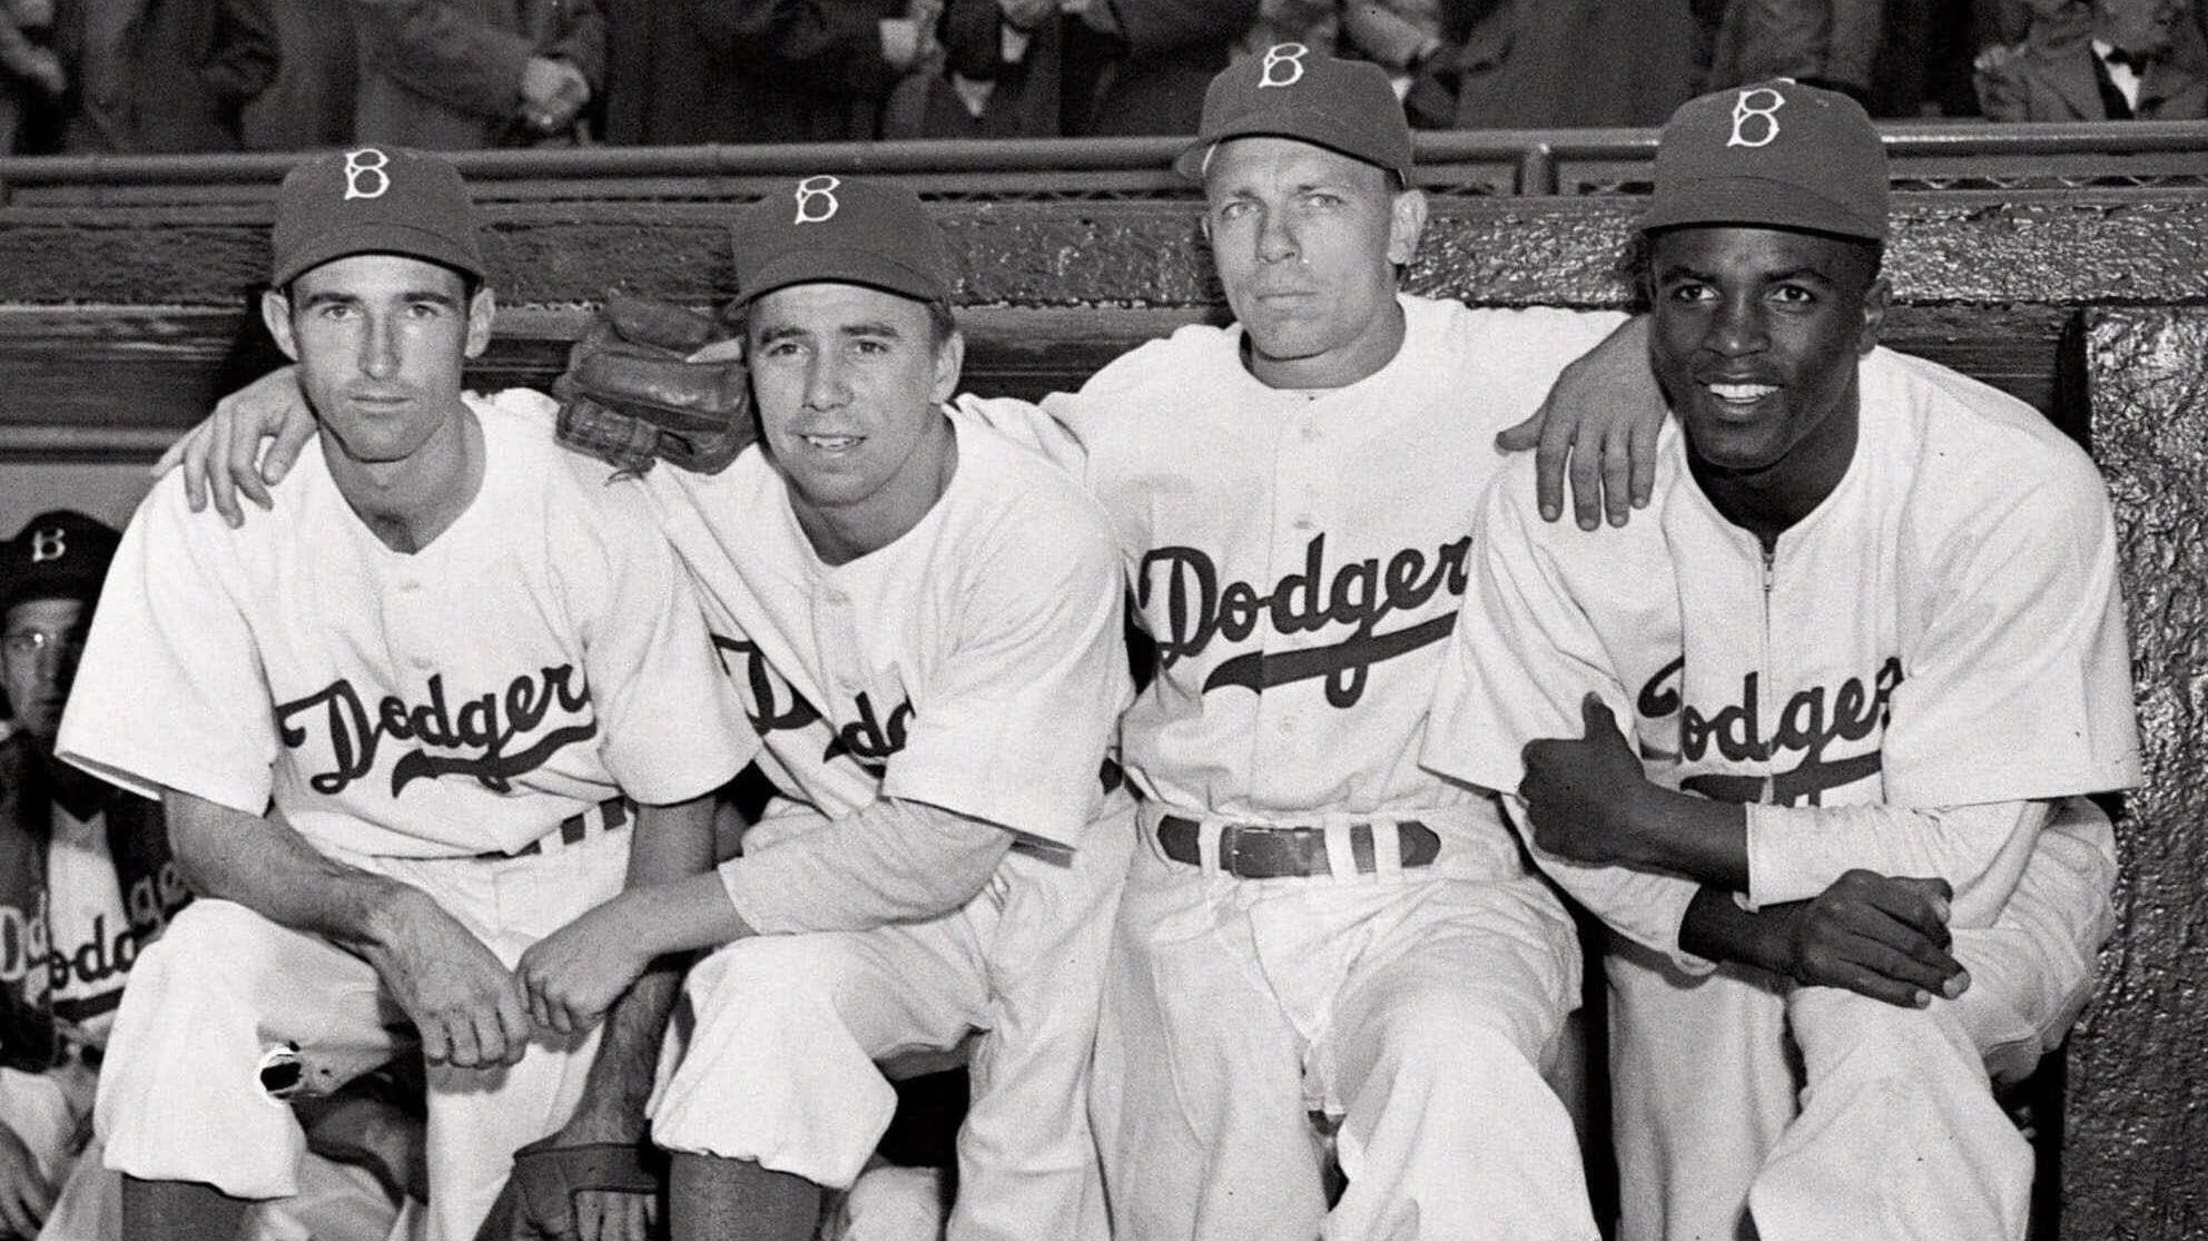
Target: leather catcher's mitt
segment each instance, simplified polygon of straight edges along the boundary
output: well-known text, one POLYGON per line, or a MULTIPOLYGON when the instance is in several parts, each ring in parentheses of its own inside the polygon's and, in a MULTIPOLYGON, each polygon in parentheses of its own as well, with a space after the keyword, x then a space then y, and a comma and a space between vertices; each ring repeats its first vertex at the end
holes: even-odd
POLYGON ((659 1195, 665 1186, 665 1155, 646 1144, 594 1143, 555 1147, 547 1137, 519 1148, 514 1156, 513 1171, 477 1233, 475 1241, 572 1241, 576 1236, 575 1195, 588 1190, 659 1195))
POLYGON ((591 327, 571 349, 567 371, 553 384, 553 395, 559 400, 558 435, 560 442, 624 470, 643 473, 660 459, 686 470, 711 474, 723 469, 755 438, 746 368, 730 342, 726 359, 696 362, 685 360, 706 345, 730 341, 730 332, 713 317, 673 304, 613 293, 591 327))

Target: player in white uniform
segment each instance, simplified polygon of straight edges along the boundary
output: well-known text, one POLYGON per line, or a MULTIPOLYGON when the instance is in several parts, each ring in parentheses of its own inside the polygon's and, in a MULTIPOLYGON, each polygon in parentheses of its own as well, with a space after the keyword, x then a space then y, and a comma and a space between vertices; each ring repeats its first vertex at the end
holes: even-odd
MULTIPOLYGON (((294 169, 279 194, 266 325, 299 366, 321 433, 275 498, 274 518, 237 531, 189 515, 181 479, 157 485, 124 536, 59 738, 64 758, 164 801, 181 868, 202 896, 140 960, 117 1021, 95 1111, 111 1167, 125 1173, 126 1236, 227 1238, 248 1201, 292 1194, 302 1137, 282 1094, 323 1089, 418 1036, 429 1062, 430 1236, 470 1238, 521 1144, 556 1133, 563 1142, 634 1141, 674 977, 657 972, 590 1034, 534 1029, 511 967, 530 944, 632 883, 704 870, 711 858, 692 843, 711 817, 711 797, 758 745, 721 677, 682 572, 639 495, 608 489, 542 435, 543 396, 462 397, 461 366, 487 343, 493 312, 464 187, 445 161, 392 148, 318 156, 294 169)), ((632 1198, 609 1222, 638 1234, 644 1213, 632 1198)))
POLYGON ((1401 293, 1396 272, 1417 248, 1425 202, 1407 186, 1412 140, 1383 72, 1288 44, 1234 64, 1215 79, 1185 170, 1205 181, 1209 239, 1238 327, 1190 327, 1112 363, 1075 395, 1045 402, 1055 426, 998 403, 992 416, 1029 424, 1111 513, 1157 670, 1124 722, 1123 757, 1143 800, 1141 837, 1123 905, 1096 1071, 1099 1128, 1118 1235, 1139 1238, 1587 1238, 1595 1236, 1570 1116, 1542 1074, 1580 988, 1578 943, 1561 903, 1525 863, 1493 800, 1436 778, 1417 765, 1434 680, 1467 578, 1473 508, 1498 457, 1490 437, 1537 407, 1562 368, 1618 325, 1618 315, 1476 310, 1401 293), (1339 1117, 1336 1150, 1347 1187, 1330 1210, 1310 1112, 1339 1117))
POLYGON ((751 207, 737 224, 738 299, 763 439, 717 476, 655 468, 641 485, 699 584, 710 627, 766 745, 759 762, 781 795, 718 875, 626 895, 530 952, 522 971, 545 1007, 588 1014, 654 953, 726 944, 693 968, 687 986, 697 1023, 652 1109, 654 1139, 674 1152, 672 1219, 675 1238, 810 1238, 822 1188, 849 1187, 879 1142, 895 1099, 873 1062, 898 1050, 954 1048, 978 1030, 949 1236, 959 1241, 1105 1236, 1102 1192, 1085 1117, 1086 1080, 1111 923, 1133 838, 1133 803, 1103 759, 1129 688, 1116 549, 1096 503, 1052 466, 943 402, 954 392, 964 345, 949 320, 950 262, 939 234, 909 191, 816 176, 751 207))
MULTIPOLYGON (((1410 259, 1424 218, 1420 195, 1393 191, 1410 164, 1410 136, 1384 75, 1285 45, 1223 73, 1200 151, 1218 147, 1210 229, 1240 330, 1190 329, 1133 353, 1045 413, 1018 401, 959 404, 1042 446, 1101 499, 1162 656, 1159 676, 1128 718, 1125 745, 1147 794, 1116 1016, 1096 1081, 1114 1218, 1121 1237, 1271 1237, 1315 1234, 1328 1211, 1307 1106, 1341 1106, 1350 1186, 1328 1236, 1382 1236, 1415 1212, 1431 1236, 1592 1237, 1571 1123, 1537 1070, 1577 995, 1577 946, 1558 902, 1525 867, 1494 806, 1416 767, 1432 678, 1462 590, 1474 503, 1497 458, 1488 439, 1536 407, 1560 369, 1619 321, 1616 315, 1478 311, 1400 294, 1394 264, 1410 259), (1218 842, 1229 823, 1243 849, 1221 869, 1218 842)), ((182 455, 192 486, 211 457, 217 507, 238 521, 231 487, 257 492, 256 442, 281 424, 287 382, 272 378, 228 403, 182 455)), ((680 516, 718 485, 653 471, 646 480, 714 608, 719 559, 745 562, 740 521, 680 516)), ((1623 465, 1625 452, 1574 458, 1582 522, 1596 518, 1581 467, 1623 465)), ((754 693, 756 716, 799 710, 768 682, 754 693)), ((1623 444, 1627 434, 1598 420, 1579 429, 1581 443, 1623 444)), ((1561 461, 1542 456, 1546 495, 1560 493, 1561 461)))
POLYGON ((2026 405, 1937 365, 1874 347, 1888 292, 1876 273, 1888 218, 1886 165, 1879 137, 1857 104, 1822 90, 1777 81, 1707 96, 1682 107, 1664 131, 1648 216, 1653 367, 1684 428, 1663 444, 1652 519, 1600 538, 1560 536, 1530 516, 1514 471, 1490 493, 1424 759, 1436 771, 1519 796, 1515 806, 1550 873, 1611 926, 1616 1136, 1625 1238, 2023 1238, 2032 1154, 1988 1090, 2054 1048, 2091 990, 2095 951, 2112 927, 2113 840, 2106 816, 2080 795, 2132 786, 2140 775, 2110 513, 2103 483, 2085 455, 2026 405))

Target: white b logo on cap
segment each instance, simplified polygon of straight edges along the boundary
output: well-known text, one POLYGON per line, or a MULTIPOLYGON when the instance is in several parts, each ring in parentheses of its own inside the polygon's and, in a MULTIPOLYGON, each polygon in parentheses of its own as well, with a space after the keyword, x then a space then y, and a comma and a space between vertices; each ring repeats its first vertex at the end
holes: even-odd
POLYGON ((345 167, 346 188, 344 200, 381 198, 391 187, 391 181, 387 171, 389 160, 385 152, 372 148, 364 148, 347 153, 345 167))
POLYGON ((1762 148, 1774 141, 1781 131, 1776 112, 1787 103, 1784 95, 1772 88, 1760 87, 1741 91, 1737 97, 1732 114, 1732 130, 1726 147, 1762 148), (1764 122, 1758 131, 1759 136, 1752 139, 1743 131, 1748 123, 1757 120, 1764 122), (1769 107, 1752 106, 1751 100, 1758 95, 1769 97, 1769 107))
POLYGON ((794 192, 797 208, 794 223, 799 225, 825 222, 833 218, 841 207, 834 193, 840 186, 840 178, 829 175, 818 175, 799 182, 794 192))
POLYGON ((67 552, 64 529, 60 527, 38 529, 32 532, 30 562, 34 564, 61 559, 67 552))
POLYGON ((1275 44, 1264 55, 1258 88, 1288 87, 1301 80, 1305 72, 1304 59, 1309 53, 1308 46, 1298 43, 1275 44), (1276 78, 1275 72, 1285 65, 1285 75, 1276 78))

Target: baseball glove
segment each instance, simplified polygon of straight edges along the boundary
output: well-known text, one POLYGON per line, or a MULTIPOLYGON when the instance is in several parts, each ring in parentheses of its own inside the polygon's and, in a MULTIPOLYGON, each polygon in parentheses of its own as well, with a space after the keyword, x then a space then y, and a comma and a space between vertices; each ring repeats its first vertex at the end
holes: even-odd
POLYGON ((665 1186, 665 1156, 647 1144, 594 1143, 555 1147, 548 1137, 521 1147, 515 1154, 512 1173, 476 1235, 475 1241, 572 1241, 576 1236, 575 1195, 586 1190, 659 1195, 665 1186))
POLYGON ((690 472, 717 473, 755 438, 746 369, 725 328, 716 319, 680 306, 616 294, 609 296, 598 318, 570 352, 568 368, 552 386, 559 403, 558 438, 562 443, 625 470, 643 474, 661 459, 690 472), (700 349, 722 343, 708 355, 728 354, 708 361, 689 361, 700 349))

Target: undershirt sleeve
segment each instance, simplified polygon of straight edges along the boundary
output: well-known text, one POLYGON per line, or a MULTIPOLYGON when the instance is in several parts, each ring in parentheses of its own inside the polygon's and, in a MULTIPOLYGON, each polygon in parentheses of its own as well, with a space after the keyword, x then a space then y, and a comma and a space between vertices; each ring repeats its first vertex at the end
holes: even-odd
POLYGON ((1945 878, 1953 888, 1952 925, 1963 928, 1989 927, 2005 905, 2054 806, 2047 801, 2027 800, 1916 810, 1884 805, 1822 806, 1746 805, 1750 903, 1757 906, 1809 899, 1821 893, 1848 870, 1861 868, 1892 877, 1945 878))
POLYGON ((889 924, 926 921, 957 910, 978 895, 1009 849, 1014 837, 1004 829, 923 803, 886 797, 826 825, 721 864, 719 874, 733 907, 748 926, 762 934, 865 930, 889 924))

